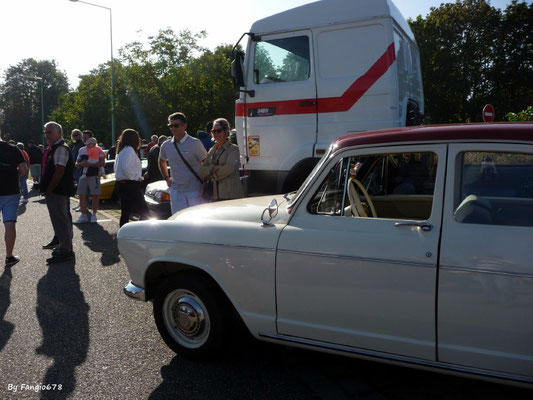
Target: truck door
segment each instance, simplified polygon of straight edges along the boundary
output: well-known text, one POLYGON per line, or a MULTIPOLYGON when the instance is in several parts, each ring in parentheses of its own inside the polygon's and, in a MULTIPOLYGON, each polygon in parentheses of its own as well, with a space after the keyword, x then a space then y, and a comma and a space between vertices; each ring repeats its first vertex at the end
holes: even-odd
POLYGON ((248 47, 249 56, 246 67, 246 88, 255 92, 253 97, 246 95, 246 104, 237 102, 237 124, 240 116, 245 119, 243 126, 245 130, 244 139, 247 146, 248 164, 246 169, 260 171, 289 171, 298 160, 313 157, 313 147, 316 140, 316 91, 311 30, 306 30, 287 33, 261 36, 259 41, 251 41, 248 47))

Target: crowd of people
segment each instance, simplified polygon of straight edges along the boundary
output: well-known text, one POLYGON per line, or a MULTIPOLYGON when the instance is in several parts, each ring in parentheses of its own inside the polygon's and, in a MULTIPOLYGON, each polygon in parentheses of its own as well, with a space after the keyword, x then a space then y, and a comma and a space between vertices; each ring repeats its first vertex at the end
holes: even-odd
POLYGON ((106 154, 98 143, 92 131, 75 129, 71 133, 72 147, 68 146, 63 136, 62 126, 56 122, 50 121, 44 125, 44 137, 48 147, 37 145, 30 139, 27 144, 3 141, 0 135, 0 202, 0 211, 5 229, 6 266, 12 266, 21 260, 13 253, 16 239, 16 224, 19 204, 26 205, 29 196, 27 182, 30 175, 33 181, 32 189, 38 189, 45 199, 54 234, 49 243, 42 245, 43 249, 52 249, 52 256, 46 260, 48 264, 68 261, 75 257, 72 246, 73 224, 96 223, 101 191, 100 179, 104 172, 105 158, 114 159, 115 189, 119 197, 121 209, 120 226, 127 224, 135 213, 141 221, 151 217, 144 196, 146 184, 164 179, 169 189, 172 214, 186 208, 208 202, 239 198, 244 196, 239 174, 240 158, 238 147, 230 142, 229 138, 231 130, 229 122, 221 117, 207 124, 206 131, 199 131, 197 139, 187 133, 187 119, 184 113, 176 112, 167 117, 171 135, 153 135, 144 150, 148 163, 148 169, 143 175, 140 154, 142 141, 138 132, 133 129, 125 129, 115 144, 106 154), (69 199, 75 194, 79 195, 79 205, 72 210, 81 212, 79 218, 73 221, 69 199), (88 211, 90 198, 92 212, 88 211))

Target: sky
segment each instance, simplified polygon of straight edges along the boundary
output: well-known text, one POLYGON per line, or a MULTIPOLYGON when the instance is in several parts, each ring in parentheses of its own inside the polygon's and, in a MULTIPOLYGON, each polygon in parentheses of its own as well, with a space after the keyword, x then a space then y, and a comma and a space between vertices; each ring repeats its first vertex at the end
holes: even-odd
MULTIPOLYGON (((58 68, 66 73, 72 89, 78 85, 80 74, 86 74, 99 65, 110 60, 111 52, 110 27, 110 10, 69 0, 0 0, 0 81, 3 80, 5 70, 26 58, 33 58, 37 60, 55 60, 58 68)), ((176 32, 186 28, 194 32, 206 30, 209 36, 199 44, 212 49, 221 44, 234 44, 244 32, 248 31, 254 21, 282 11, 312 2, 311 0, 201 0, 90 0, 91 3, 112 9, 112 28, 114 58, 118 57, 118 49, 134 41, 145 41, 147 36, 156 34, 160 29, 171 28, 176 32)), ((426 16, 431 9, 449 1, 435 0, 393 0, 405 18, 415 18, 419 15, 426 16)), ((509 4, 511 0, 490 0, 492 6, 503 9, 509 4)))

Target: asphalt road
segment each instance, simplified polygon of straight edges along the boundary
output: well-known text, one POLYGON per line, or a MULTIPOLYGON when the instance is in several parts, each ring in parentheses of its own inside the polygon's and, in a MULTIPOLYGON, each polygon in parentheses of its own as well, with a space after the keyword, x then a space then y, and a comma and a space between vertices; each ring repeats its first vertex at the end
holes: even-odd
POLYGON ((236 333, 223 358, 207 362, 192 361, 178 356, 166 347, 158 334, 153 321, 151 305, 130 300, 122 294, 122 287, 128 279, 126 267, 117 250, 114 237, 119 226, 113 214, 100 215, 98 223, 74 227, 75 261, 47 267, 45 261, 51 252, 40 248, 52 238, 52 230, 45 204, 41 198, 33 196, 27 206, 20 208, 16 251, 23 259, 18 265, 0 271, 0 399, 292 399, 532 399, 532 391, 394 366, 306 351, 258 342, 243 333, 236 333))

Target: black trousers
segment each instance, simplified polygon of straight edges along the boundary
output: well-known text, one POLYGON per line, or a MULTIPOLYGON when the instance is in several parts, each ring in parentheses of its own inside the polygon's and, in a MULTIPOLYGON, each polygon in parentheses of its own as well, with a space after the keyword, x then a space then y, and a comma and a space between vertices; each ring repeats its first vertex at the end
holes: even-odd
POLYGON ((120 227, 121 227, 129 221, 131 214, 135 212, 139 214, 140 220, 145 220, 149 218, 150 213, 147 205, 144 199, 144 195, 141 187, 141 183, 137 181, 127 180, 123 180, 115 182, 115 187, 120 199, 121 207, 120 227))

